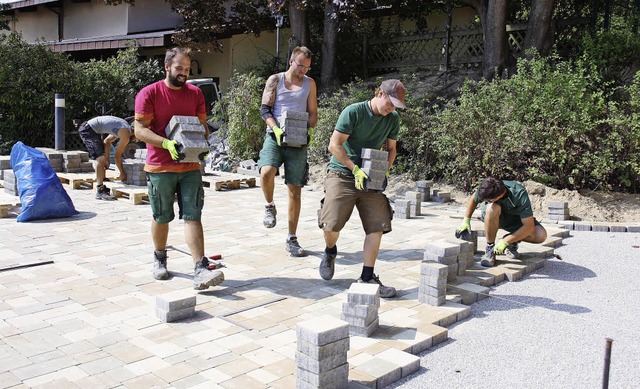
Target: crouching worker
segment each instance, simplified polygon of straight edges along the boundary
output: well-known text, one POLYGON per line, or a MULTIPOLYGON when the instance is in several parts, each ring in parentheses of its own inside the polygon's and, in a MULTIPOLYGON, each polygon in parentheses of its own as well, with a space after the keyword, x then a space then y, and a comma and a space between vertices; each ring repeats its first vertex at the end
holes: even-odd
POLYGON ((485 237, 487 242, 485 252, 481 260, 481 265, 485 267, 492 267, 495 262, 496 255, 505 255, 509 258, 514 259, 519 257, 518 248, 518 243, 522 241, 530 243, 543 243, 547 237, 547 231, 533 216, 533 212, 529 196, 525 188, 516 182, 503 180, 488 176, 469 199, 463 222, 456 231, 457 235, 471 230, 470 219, 478 204, 484 202, 481 213, 481 219, 484 223, 485 237), (495 242, 498 229, 506 230, 508 234, 504 235, 497 243, 495 242))
POLYGON ((122 181, 126 181, 126 174, 123 168, 122 157, 126 146, 135 138, 132 128, 127 121, 121 118, 107 115, 95 117, 81 124, 78 130, 79 134, 89 153, 90 158, 96 160, 97 164, 96 171, 97 190, 96 195, 96 199, 109 201, 117 199, 109 193, 109 189, 104 184, 105 176, 110 164, 110 151, 112 143, 119 139, 115 152, 115 162, 121 175, 116 179, 122 181), (102 138, 103 134, 107 135, 104 140, 102 138))

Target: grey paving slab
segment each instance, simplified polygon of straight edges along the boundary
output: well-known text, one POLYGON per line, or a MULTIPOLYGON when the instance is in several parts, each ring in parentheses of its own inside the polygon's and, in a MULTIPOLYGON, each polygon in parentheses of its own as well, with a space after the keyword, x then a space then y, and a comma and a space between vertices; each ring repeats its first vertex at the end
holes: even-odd
MULTIPOLYGON (((266 230, 262 225, 263 196, 259 187, 224 191, 206 191, 203 219, 206 253, 223 255, 225 282, 220 286, 201 292, 191 291, 193 268, 190 256, 174 249, 169 251, 168 267, 172 275, 168 281, 156 281, 151 277, 152 245, 150 234, 151 212, 149 205, 135 205, 125 199, 107 203, 96 201, 92 190, 67 190, 80 214, 70 218, 17 224, 14 217, 0 218, 0 266, 52 260, 52 264, 0 272, 0 376, 13 384, 33 387, 50 385, 132 387, 260 387, 285 388, 295 386, 296 324, 327 315, 339 319, 350 287, 361 272, 363 233, 356 211, 340 235, 334 280, 324 282, 317 272, 325 242, 316 222, 318 204, 324 195, 320 187, 303 189, 298 238, 310 255, 293 259, 283 250, 286 237, 286 189, 282 180, 276 181, 276 202, 279 211, 277 227, 266 230), (156 297, 185 290, 198 297, 194 316, 175 323, 163 323, 155 314, 156 297)), ((380 300, 378 329, 368 338, 351 337, 349 356, 349 385, 376 383, 387 385, 408 372, 399 366, 375 374, 380 352, 393 349, 416 354, 447 340, 447 327, 468 317, 469 307, 458 303, 462 296, 447 291, 447 302, 440 308, 417 302, 421 263, 428 242, 453 241, 453 232, 459 223, 459 210, 453 206, 422 202, 424 214, 410 219, 394 219, 392 232, 383 236, 376 272, 384 283, 398 288, 398 298, 380 300)), ((494 285, 535 269, 534 264, 517 269, 518 264, 500 260, 498 268, 482 269, 476 264, 455 282, 494 285)), ((170 224, 169 245, 185 250, 183 222, 176 220, 170 224)), ((526 258, 539 258, 553 253, 553 247, 520 246, 526 258)))

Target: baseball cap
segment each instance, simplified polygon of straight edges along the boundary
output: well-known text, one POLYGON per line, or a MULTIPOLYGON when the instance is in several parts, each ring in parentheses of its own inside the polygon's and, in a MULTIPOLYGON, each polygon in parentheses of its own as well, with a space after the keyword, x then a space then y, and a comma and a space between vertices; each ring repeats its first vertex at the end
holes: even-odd
POLYGON ((391 101, 395 107, 405 109, 406 107, 404 100, 406 91, 404 86, 400 80, 394 79, 389 79, 391 80, 386 80, 381 83, 380 88, 383 91, 389 96, 391 101))

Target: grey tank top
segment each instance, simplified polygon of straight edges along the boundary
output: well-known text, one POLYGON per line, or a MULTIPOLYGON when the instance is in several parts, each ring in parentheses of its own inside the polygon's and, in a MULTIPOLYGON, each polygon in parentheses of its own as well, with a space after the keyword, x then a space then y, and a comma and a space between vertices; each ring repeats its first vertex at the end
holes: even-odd
POLYGON ((96 133, 101 134, 113 134, 117 136, 118 132, 121 128, 125 128, 131 132, 131 126, 123 119, 118 117, 112 116, 101 116, 95 117, 91 119, 87 122, 96 133))
MULTIPOLYGON (((284 112, 288 111, 307 112, 307 101, 310 91, 310 84, 309 77, 304 76, 302 86, 299 90, 290 90, 285 87, 284 73, 280 73, 278 76, 278 82, 276 92, 276 97, 272 113, 279 127, 281 126, 281 117, 284 112)), ((270 133, 272 128, 267 128, 270 133)))

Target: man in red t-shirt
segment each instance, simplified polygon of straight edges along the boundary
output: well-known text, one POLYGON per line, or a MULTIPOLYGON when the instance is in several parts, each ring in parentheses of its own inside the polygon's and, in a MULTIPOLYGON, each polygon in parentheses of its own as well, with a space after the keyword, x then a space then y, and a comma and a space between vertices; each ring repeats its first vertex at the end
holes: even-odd
POLYGON ((153 214, 151 230, 154 247, 154 260, 153 277, 158 280, 166 280, 169 276, 166 249, 170 222, 175 217, 173 208, 174 198, 178 194, 179 217, 184 220, 184 234, 195 264, 194 277, 194 288, 199 290, 220 284, 224 279, 224 274, 219 270, 210 270, 210 265, 220 265, 209 260, 204 254, 204 238, 201 216, 204 200, 204 193, 199 163, 178 162, 179 156, 175 140, 170 140, 165 137, 165 128, 174 115, 189 116, 197 116, 205 129, 205 140, 209 136, 206 121, 205 99, 200 89, 186 82, 191 63, 190 50, 185 48, 173 48, 166 51, 164 64, 166 75, 165 79, 144 87, 137 95, 135 101, 135 136, 147 144, 147 157, 144 169, 147 173, 149 199, 153 214))

